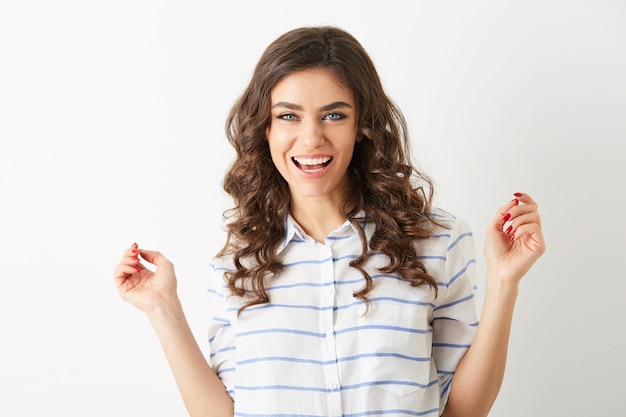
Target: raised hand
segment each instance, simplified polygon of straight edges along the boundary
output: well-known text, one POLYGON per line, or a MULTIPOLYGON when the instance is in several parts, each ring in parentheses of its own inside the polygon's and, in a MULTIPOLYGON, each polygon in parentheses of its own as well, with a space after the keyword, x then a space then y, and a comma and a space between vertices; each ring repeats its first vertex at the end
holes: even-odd
POLYGON ((120 261, 114 269, 114 280, 116 288, 123 299, 143 311, 148 313, 164 303, 177 299, 176 289, 177 283, 173 264, 159 252, 140 249, 136 243, 124 252, 120 261), (157 267, 154 272, 147 268, 138 257, 157 267))
POLYGON ((485 241, 484 252, 489 277, 500 279, 503 283, 516 285, 536 261, 545 251, 546 247, 541 228, 541 221, 536 202, 527 194, 515 193, 515 198, 499 209, 488 227, 485 241))

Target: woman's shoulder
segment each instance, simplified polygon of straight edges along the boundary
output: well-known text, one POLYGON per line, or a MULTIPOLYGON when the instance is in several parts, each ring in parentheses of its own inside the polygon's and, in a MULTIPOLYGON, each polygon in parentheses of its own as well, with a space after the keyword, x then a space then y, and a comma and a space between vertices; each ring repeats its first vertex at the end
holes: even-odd
POLYGON ((235 270, 234 259, 234 253, 231 251, 221 251, 213 257, 210 265, 213 271, 217 271, 226 272, 235 270))
POLYGON ((431 211, 430 234, 429 238, 425 240, 417 241, 418 252, 425 254, 441 256, 448 259, 450 254, 455 254, 460 251, 464 253, 473 253, 474 249, 474 235, 467 221, 462 217, 452 212, 439 208, 433 208, 431 211))
POLYGON ((450 234, 471 233, 471 228, 465 219, 457 214, 438 207, 433 207, 430 213, 432 234, 437 234, 446 233, 450 234))
POLYGON ((222 250, 213 257, 210 265, 214 271, 223 272, 233 272, 237 269, 236 262, 245 268, 252 268, 257 264, 252 256, 236 258, 236 253, 237 248, 231 246, 231 247, 222 250))

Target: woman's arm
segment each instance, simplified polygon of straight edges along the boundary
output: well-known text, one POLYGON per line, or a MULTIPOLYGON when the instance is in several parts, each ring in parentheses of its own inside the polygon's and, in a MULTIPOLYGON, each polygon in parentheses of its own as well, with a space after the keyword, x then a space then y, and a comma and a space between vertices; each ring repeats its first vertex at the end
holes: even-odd
POLYGON ((189 327, 176 292, 176 279, 173 264, 158 252, 141 250, 134 244, 125 252, 114 273, 115 284, 122 298, 146 313, 151 324, 157 335, 174 376, 189 415, 193 417, 206 416, 233 416, 233 403, 220 380, 208 364, 189 327), (150 271, 139 261, 139 256, 156 267, 155 272, 150 271))
POLYGON ((454 375, 447 405, 442 415, 446 417, 480 417, 487 416, 498 394, 504 375, 512 319, 520 280, 535 262, 545 251, 545 245, 541 230, 541 222, 536 203, 527 194, 516 194, 516 199, 499 209, 487 231, 484 250, 487 268, 486 293, 481 319, 473 343, 459 364, 454 375))

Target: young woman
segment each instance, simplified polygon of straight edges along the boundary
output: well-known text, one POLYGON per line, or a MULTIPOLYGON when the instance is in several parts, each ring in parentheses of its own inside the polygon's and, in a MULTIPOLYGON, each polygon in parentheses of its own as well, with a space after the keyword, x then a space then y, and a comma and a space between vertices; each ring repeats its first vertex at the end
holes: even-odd
POLYGON ((545 250, 537 206, 529 195, 520 193, 497 210, 487 230, 484 252, 487 269, 485 301, 480 325, 475 315, 474 278, 475 255, 471 232, 462 220, 431 205, 432 187, 429 178, 411 165, 406 125, 400 110, 387 98, 372 62, 358 41, 340 29, 328 27, 294 29, 275 40, 262 55, 250 82, 228 117, 227 134, 238 155, 224 179, 224 188, 234 199, 234 208, 227 213, 229 238, 214 262, 211 306, 215 313, 210 328, 211 357, 209 363, 199 349, 186 322, 177 294, 174 267, 161 253, 130 246, 113 273, 120 296, 146 313, 159 338, 191 416, 339 416, 343 415, 430 416, 486 416, 499 390, 504 372, 511 322, 519 281, 545 250), (139 257, 157 267, 152 273, 139 257))

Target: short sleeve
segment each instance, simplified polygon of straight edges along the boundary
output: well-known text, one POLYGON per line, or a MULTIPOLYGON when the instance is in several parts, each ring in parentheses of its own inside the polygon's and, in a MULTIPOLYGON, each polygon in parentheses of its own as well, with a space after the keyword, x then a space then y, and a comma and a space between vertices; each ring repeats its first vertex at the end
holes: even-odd
POLYGON ((445 271, 445 276, 443 281, 438 282, 438 295, 433 313, 433 357, 437 368, 440 390, 440 408, 442 412, 447 401, 455 370, 473 341, 478 324, 475 293, 476 289, 476 252, 473 236, 469 227, 463 220, 456 218, 449 232, 450 236, 447 247, 445 271))
POLYGON ((211 313, 211 317, 208 332, 208 339, 210 347, 210 353, 209 364, 221 380, 234 402, 234 381, 236 361, 235 338, 225 300, 224 289, 223 269, 213 264, 212 269, 211 278, 209 282, 208 292, 209 296, 209 308, 211 313))

